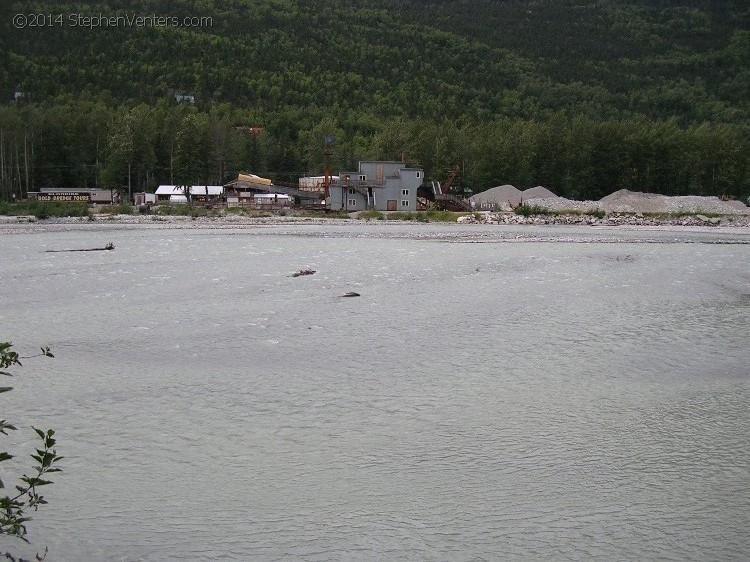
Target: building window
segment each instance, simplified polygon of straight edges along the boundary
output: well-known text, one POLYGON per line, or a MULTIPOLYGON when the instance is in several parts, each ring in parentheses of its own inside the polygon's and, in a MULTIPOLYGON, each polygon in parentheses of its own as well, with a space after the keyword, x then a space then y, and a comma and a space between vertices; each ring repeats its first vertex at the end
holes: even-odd
POLYGON ((362 181, 366 181, 366 175, 359 175, 359 180, 362 181))
POLYGON ((349 199, 348 202, 348 206, 351 207, 355 207, 356 205, 356 199, 349 199))
POLYGON ((409 207, 409 201, 407 200, 401 200, 401 207, 409 207))
POLYGON ((416 178, 421 178, 421 173, 422 175, 421 171, 417 171, 416 174, 416 178))
POLYGON ((355 193, 355 189, 353 188, 349 188, 348 190, 348 194, 350 195, 354 195, 355 193))
POLYGON ((409 190, 407 189, 402 189, 402 196, 408 196, 409 194, 409 190))

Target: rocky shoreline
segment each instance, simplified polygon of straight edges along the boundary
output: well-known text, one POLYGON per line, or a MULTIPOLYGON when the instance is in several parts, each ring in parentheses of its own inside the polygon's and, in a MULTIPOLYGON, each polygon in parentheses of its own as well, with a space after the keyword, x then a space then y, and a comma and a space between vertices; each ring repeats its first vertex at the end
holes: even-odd
POLYGON ((707 216, 702 214, 690 215, 651 215, 640 213, 613 213, 601 216, 582 214, 567 214, 537 215, 525 216, 512 213, 497 213, 482 212, 460 217, 457 222, 461 223, 521 225, 525 224, 542 225, 617 226, 629 226, 668 227, 675 226, 708 227, 724 226, 739 227, 750 227, 750 215, 733 215, 707 216))
MULTIPOLYGON (((148 215, 93 215, 89 217, 73 217, 38 219, 33 216, 0 216, 0 232, 39 230, 47 228, 114 227, 171 228, 240 228, 248 226, 299 225, 348 225, 367 222, 382 225, 395 225, 422 224, 418 221, 388 219, 385 212, 382 220, 367 220, 357 219, 357 213, 352 213, 349 218, 294 215, 274 215, 258 217, 237 215, 201 217, 148 215)), ((718 227, 750 228, 750 215, 674 215, 664 214, 652 215, 641 213, 612 213, 601 216, 596 215, 567 213, 524 216, 510 212, 496 212, 482 211, 458 215, 455 222, 442 222, 438 224, 483 225, 561 225, 603 227, 703 227, 707 229, 718 227)))

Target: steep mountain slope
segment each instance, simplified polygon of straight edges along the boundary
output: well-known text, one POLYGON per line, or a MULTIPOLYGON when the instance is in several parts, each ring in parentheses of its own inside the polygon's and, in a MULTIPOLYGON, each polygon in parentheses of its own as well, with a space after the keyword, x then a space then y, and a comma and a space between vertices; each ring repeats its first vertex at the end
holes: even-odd
POLYGON ((714 120, 730 122, 748 118, 750 39, 750 10, 740 1, 626 2, 453 0, 427 3, 414 0, 350 2, 331 0, 145 0, 135 3, 119 0, 75 2, 17 1, 3 4, 1 81, 4 98, 16 87, 42 101, 66 93, 106 93, 116 100, 157 100, 173 89, 195 93, 199 103, 228 102, 237 106, 272 109, 282 106, 349 108, 382 116, 435 117, 482 119, 498 114, 530 117, 555 110, 605 117, 636 114, 657 117, 677 115, 684 120, 714 120), (27 17, 27 27, 14 29, 11 18, 18 13, 27 17), (128 24, 126 18, 146 16, 145 25, 128 24), (152 16, 170 18, 168 25, 157 26, 152 16), (116 25, 106 25, 112 16, 121 16, 116 25), (194 18, 194 27, 183 26, 185 18, 194 18), (33 13, 48 16, 33 22, 33 13))

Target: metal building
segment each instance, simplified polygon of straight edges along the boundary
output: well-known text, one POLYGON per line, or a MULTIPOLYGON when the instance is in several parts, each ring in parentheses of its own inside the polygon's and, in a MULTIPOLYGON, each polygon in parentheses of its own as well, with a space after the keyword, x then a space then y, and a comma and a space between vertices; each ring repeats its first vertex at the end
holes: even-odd
POLYGON ((372 209, 382 211, 417 211, 417 190, 424 180, 424 174, 422 168, 409 168, 403 162, 386 161, 360 161, 358 172, 341 172, 338 179, 331 182, 327 205, 330 210, 342 210, 349 212, 372 209))

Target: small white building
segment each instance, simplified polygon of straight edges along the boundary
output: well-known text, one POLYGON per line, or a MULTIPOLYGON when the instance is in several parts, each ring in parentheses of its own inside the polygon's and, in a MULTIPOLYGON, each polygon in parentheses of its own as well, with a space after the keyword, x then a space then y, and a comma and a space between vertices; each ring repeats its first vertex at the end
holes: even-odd
MULTIPOLYGON (((190 199, 195 202, 212 202, 221 200, 224 193, 224 186, 198 185, 193 185, 189 187, 190 199)), ((185 186, 169 185, 160 185, 155 192, 157 202, 186 203, 188 198, 186 192, 185 186)))
POLYGON ((133 194, 135 206, 147 205, 151 205, 157 203, 156 194, 152 193, 138 192, 133 194))

